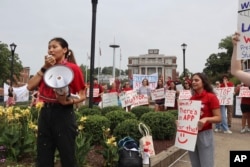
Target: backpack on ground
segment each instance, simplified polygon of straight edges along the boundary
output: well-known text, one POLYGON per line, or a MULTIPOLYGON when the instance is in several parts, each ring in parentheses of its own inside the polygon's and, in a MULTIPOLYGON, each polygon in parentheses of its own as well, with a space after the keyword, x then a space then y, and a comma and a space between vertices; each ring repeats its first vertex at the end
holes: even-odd
POLYGON ((142 167, 142 159, 139 148, 138 143, 132 138, 130 137, 126 137, 122 139, 118 142, 118 149, 119 147, 118 155, 119 153, 118 167, 142 167))

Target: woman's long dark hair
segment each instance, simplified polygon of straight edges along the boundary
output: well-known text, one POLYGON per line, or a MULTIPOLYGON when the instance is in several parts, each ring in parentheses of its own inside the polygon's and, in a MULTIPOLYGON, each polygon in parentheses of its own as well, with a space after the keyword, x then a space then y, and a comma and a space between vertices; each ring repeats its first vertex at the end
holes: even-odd
POLYGON ((213 88, 208 78, 202 73, 201 73, 197 72, 199 73, 194 73, 192 76, 192 80, 194 76, 197 75, 202 81, 204 90, 208 91, 206 92, 214 93, 213 88))

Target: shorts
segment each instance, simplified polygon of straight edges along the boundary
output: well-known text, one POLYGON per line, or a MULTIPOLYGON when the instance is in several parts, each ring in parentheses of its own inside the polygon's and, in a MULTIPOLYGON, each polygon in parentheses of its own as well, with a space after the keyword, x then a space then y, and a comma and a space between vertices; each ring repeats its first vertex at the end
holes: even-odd
POLYGON ((242 113, 250 112, 250 105, 248 104, 241 104, 241 107, 240 105, 242 113))

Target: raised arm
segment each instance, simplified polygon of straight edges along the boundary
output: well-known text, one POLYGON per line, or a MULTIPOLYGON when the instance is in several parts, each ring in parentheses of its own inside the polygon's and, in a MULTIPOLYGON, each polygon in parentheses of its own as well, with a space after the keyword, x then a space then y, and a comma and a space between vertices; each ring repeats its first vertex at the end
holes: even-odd
POLYGON ((239 80, 249 86, 250 84, 250 73, 243 71, 241 65, 241 60, 237 60, 237 45, 240 40, 239 35, 240 37, 240 34, 236 32, 232 37, 233 47, 233 51, 231 59, 231 74, 238 78, 239 80))

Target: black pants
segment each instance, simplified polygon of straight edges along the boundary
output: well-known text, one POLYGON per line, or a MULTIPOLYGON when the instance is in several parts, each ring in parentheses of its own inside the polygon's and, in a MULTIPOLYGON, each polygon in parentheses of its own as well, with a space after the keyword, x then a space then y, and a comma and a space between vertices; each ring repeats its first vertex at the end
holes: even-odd
POLYGON ((63 167, 76 167, 75 158, 75 140, 77 133, 77 128, 76 124, 75 115, 72 105, 67 106, 63 106, 59 104, 45 103, 43 108, 41 109, 38 122, 38 128, 37 151, 37 167, 54 167, 54 158, 55 150, 58 149, 62 166, 63 167))

